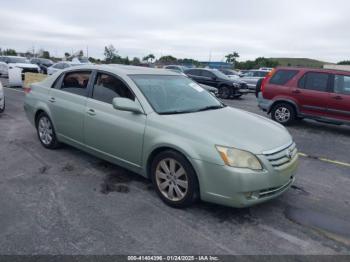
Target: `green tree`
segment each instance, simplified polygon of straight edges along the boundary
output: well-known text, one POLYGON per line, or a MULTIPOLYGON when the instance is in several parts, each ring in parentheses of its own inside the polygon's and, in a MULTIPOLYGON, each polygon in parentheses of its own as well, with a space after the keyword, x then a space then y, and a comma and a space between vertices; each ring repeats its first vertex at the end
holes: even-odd
POLYGON ((227 64, 228 63, 232 63, 232 64, 236 63, 237 59, 238 57, 239 59, 239 54, 237 52, 233 52, 229 54, 228 54, 225 56, 227 64))
POLYGON ((341 61, 336 64, 340 65, 350 65, 350 60, 343 60, 345 61, 341 61))
POLYGON ((152 63, 155 58, 156 57, 152 54, 150 54, 148 55, 142 58, 144 59, 141 60, 148 62, 150 61, 152 63))
POLYGON ((278 61, 275 60, 262 57, 260 57, 253 60, 248 60, 244 62, 237 62, 235 67, 243 70, 257 69, 261 67, 271 67, 273 68, 279 65, 278 61))
POLYGON ((16 50, 12 49, 7 49, 3 51, 3 55, 12 56, 17 56, 17 54, 16 50))
POLYGON ((141 64, 141 62, 139 58, 138 57, 134 57, 131 62, 132 65, 136 65, 137 66, 141 64))
POLYGON ((181 59, 178 59, 178 63, 179 63, 186 66, 191 66, 200 67, 204 66, 198 61, 190 58, 185 58, 181 59))
POLYGON ((119 59, 120 58, 116 49, 113 45, 108 45, 110 46, 105 46, 104 53, 106 63, 117 63, 117 62, 119 59))
POLYGON ((50 59, 50 55, 49 51, 43 51, 42 56, 43 58, 50 59))
POLYGON ((170 55, 166 55, 168 56, 164 56, 160 57, 158 61, 165 64, 174 63, 178 62, 177 61, 177 58, 174 57, 170 55))
POLYGON ((84 57, 84 53, 83 50, 81 50, 78 52, 78 56, 79 58, 84 57))

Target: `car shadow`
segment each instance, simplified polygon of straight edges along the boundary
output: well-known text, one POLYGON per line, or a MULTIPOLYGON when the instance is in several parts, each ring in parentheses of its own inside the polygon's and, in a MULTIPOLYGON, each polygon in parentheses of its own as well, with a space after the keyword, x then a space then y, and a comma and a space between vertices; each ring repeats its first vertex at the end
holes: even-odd
POLYGON ((292 129, 295 128, 302 128, 313 133, 317 133, 322 134, 327 133, 335 135, 339 135, 350 136, 350 126, 344 125, 338 125, 323 123, 314 120, 304 119, 303 120, 297 121, 292 125, 287 127, 292 129))

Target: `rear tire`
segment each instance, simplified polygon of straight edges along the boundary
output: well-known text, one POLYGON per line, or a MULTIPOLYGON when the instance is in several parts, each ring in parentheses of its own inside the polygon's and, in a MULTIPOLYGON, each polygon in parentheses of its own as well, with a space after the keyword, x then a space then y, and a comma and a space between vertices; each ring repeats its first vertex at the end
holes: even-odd
POLYGON ((222 99, 226 99, 230 98, 231 94, 231 91, 228 86, 221 86, 220 88, 219 86, 218 94, 219 92, 219 97, 222 99))
POLYGON ((50 149, 54 149, 58 148, 60 144, 59 143, 57 139, 53 124, 52 123, 51 119, 49 117, 46 113, 42 112, 43 113, 40 113, 36 120, 37 135, 38 135, 39 140, 44 147, 50 149))
POLYGON ((287 103, 279 103, 275 105, 274 105, 271 111, 271 118, 275 121, 279 123, 284 125, 288 125, 292 124, 295 120, 296 118, 296 114, 295 110, 293 106, 287 103))
POLYGON ((193 168, 187 159, 179 153, 171 150, 167 150, 158 154, 153 160, 151 166, 151 178, 156 191, 160 198, 169 206, 177 208, 182 208, 190 206, 199 198, 199 186, 196 174, 193 168))
POLYGON ((5 98, 4 96, 3 106, 4 107, 0 108, 0 113, 3 113, 5 110, 5 98))
POLYGON ((258 95, 261 90, 261 87, 263 79, 259 79, 256 85, 255 94, 258 99, 258 95))

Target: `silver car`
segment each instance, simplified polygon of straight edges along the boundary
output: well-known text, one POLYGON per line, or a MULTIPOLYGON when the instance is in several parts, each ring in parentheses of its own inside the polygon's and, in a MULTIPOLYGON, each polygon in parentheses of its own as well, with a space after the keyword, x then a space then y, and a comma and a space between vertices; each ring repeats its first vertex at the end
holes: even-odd
POLYGON ((226 106, 189 78, 169 70, 155 69, 126 66, 103 66, 85 65, 78 67, 70 68, 47 78, 42 82, 33 84, 26 94, 24 108, 29 120, 36 127, 39 140, 45 148, 52 149, 56 148, 60 142, 69 144, 103 159, 121 166, 152 180, 156 191, 162 200, 170 206, 179 207, 189 206, 198 199, 234 207, 244 207, 265 202, 282 194, 292 185, 296 172, 298 157, 296 146, 287 130, 281 125, 260 116, 226 106))
POLYGON ((269 72, 270 71, 262 70, 250 70, 241 77, 241 81, 242 80, 248 84, 248 88, 254 90, 256 89, 257 82, 261 79, 265 77, 269 72))
POLYGON ((81 65, 81 63, 76 63, 68 61, 63 61, 56 63, 51 66, 47 68, 47 74, 50 75, 54 74, 54 73, 70 67, 75 66, 81 65))

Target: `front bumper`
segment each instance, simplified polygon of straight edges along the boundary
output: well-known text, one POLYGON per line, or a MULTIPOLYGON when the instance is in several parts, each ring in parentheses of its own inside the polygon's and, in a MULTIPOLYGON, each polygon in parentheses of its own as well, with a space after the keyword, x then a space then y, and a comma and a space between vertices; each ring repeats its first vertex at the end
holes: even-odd
POLYGON ((195 168, 199 177, 201 200, 209 202, 239 208, 255 205, 272 199, 282 194, 291 186, 294 181, 298 163, 298 155, 296 155, 287 163, 279 167, 274 167, 264 155, 257 155, 264 168, 262 171, 254 171, 249 169, 235 168, 224 165, 219 165, 206 162, 199 160, 194 160, 195 164, 195 168))

